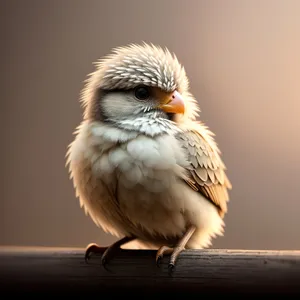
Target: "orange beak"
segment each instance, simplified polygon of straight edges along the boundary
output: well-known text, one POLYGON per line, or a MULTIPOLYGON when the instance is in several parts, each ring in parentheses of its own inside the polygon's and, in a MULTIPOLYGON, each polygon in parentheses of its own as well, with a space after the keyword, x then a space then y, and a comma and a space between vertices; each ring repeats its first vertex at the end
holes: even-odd
POLYGON ((169 93, 160 99, 162 99, 161 104, 159 107, 161 109, 165 112, 168 113, 172 113, 183 114, 185 111, 185 107, 183 98, 179 92, 175 91, 170 94, 171 93, 169 93))

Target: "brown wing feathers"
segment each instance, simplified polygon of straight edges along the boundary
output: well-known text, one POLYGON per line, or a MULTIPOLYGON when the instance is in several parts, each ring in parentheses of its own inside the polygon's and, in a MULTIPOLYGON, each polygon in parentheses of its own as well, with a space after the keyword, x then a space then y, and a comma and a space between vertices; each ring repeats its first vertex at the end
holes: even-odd
POLYGON ((225 173, 225 167, 218 154, 212 148, 206 140, 196 130, 192 130, 184 133, 180 133, 177 137, 187 151, 189 160, 191 163, 189 170, 190 177, 188 181, 186 181, 193 189, 199 192, 203 195, 215 205, 218 207, 220 215, 223 217, 227 210, 227 203, 229 198, 227 189, 231 189, 231 185, 225 173))

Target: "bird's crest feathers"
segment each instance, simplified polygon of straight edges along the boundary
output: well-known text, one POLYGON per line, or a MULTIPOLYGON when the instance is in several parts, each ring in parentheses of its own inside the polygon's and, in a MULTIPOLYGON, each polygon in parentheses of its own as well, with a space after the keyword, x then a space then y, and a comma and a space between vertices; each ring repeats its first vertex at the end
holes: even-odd
POLYGON ((97 89, 100 88, 105 90, 126 89, 131 89, 138 85, 144 84, 148 86, 158 87, 165 91, 171 91, 178 90, 181 94, 185 94, 188 99, 191 109, 187 113, 192 120, 200 110, 197 106, 195 101, 189 93, 189 82, 184 68, 180 63, 174 53, 172 54, 168 49, 143 42, 142 44, 130 44, 126 46, 118 47, 114 48, 110 54, 98 60, 95 64, 96 70, 90 74, 85 82, 86 84, 81 94, 81 102, 84 108, 87 106, 97 89))

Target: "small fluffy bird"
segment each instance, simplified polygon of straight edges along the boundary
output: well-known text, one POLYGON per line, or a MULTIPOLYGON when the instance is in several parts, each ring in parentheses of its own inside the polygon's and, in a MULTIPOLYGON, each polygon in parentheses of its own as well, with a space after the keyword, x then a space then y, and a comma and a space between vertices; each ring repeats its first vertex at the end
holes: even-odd
POLYGON ((181 251, 185 249, 202 249, 210 246, 212 238, 224 235, 224 216, 227 211, 228 194, 231 184, 225 173, 226 168, 221 158, 221 153, 214 139, 214 135, 203 122, 197 121, 200 111, 198 104, 189 90, 189 82, 184 68, 173 53, 167 49, 151 44, 142 43, 129 45, 113 49, 111 53, 97 62, 95 71, 89 75, 82 93, 80 101, 84 110, 83 119, 75 132, 75 137, 67 151, 67 163, 76 194, 86 214, 90 216, 96 225, 119 239, 109 247, 101 247, 96 244, 90 244, 86 250, 86 259, 93 253, 103 253, 102 258, 103 265, 125 244, 134 240, 140 245, 146 245, 157 250, 156 263, 160 262, 164 254, 169 255, 169 268, 173 268, 181 251))

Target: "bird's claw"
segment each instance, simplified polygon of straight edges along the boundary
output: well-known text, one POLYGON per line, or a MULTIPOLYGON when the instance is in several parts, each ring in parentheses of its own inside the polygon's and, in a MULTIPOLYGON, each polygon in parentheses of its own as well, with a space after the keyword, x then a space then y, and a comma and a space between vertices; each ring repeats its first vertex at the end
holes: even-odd
POLYGON ((164 254, 172 253, 173 250, 174 249, 167 246, 163 246, 159 248, 156 255, 156 265, 159 267, 163 258, 164 254))
POLYGON ((159 267, 162 259, 162 255, 161 257, 160 255, 156 257, 156 263, 157 267, 159 267))
MULTIPOLYGON (((85 252, 85 260, 87 263, 92 254, 99 254, 99 253, 103 255, 107 249, 107 247, 101 247, 94 243, 92 243, 88 245, 85 252)), ((102 262, 104 258, 105 260, 105 257, 102 257, 102 262)))
POLYGON ((115 252, 119 251, 120 250, 122 245, 127 243, 135 239, 135 237, 125 237, 121 239, 112 244, 108 247, 101 247, 94 243, 89 244, 86 249, 85 256, 85 260, 88 261, 92 253, 93 254, 100 254, 102 255, 101 260, 102 265, 105 267, 109 260, 114 256, 115 252))
POLYGON ((104 267, 107 263, 107 259, 104 257, 102 257, 101 262, 104 267))
POLYGON ((175 264, 171 263, 169 263, 168 268, 169 272, 172 273, 175 267, 175 264))
POLYGON ((157 266, 160 266, 160 264, 165 253, 166 255, 171 254, 170 261, 168 267, 168 269, 171 273, 174 269, 176 264, 177 259, 179 255, 185 248, 180 246, 179 246, 172 248, 167 246, 163 246, 159 248, 156 255, 156 262, 157 266))

